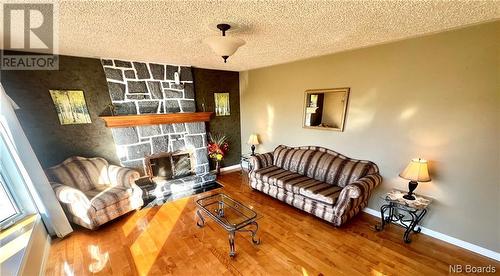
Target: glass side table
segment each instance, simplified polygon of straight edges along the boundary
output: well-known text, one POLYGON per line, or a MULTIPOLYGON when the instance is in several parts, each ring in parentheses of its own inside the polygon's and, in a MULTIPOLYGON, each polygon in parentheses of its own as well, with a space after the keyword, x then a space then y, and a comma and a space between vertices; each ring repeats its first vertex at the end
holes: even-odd
POLYGON ((410 235, 413 233, 420 233, 421 229, 418 225, 419 223, 424 217, 428 211, 428 207, 432 201, 432 199, 414 194, 416 198, 415 200, 408 200, 403 198, 406 192, 398 190, 393 190, 382 197, 386 203, 380 208, 381 218, 381 223, 375 226, 376 231, 382 231, 387 223, 394 223, 406 229, 403 237, 404 243, 410 243, 411 241, 410 235))
MULTIPOLYGON (((240 162, 241 170, 247 172, 247 173, 251 171, 252 169, 252 165, 250 161, 250 157, 253 156, 249 153, 246 153, 241 155, 241 160, 240 162), (243 164, 246 163, 247 165, 247 170, 245 170, 243 164)), ((257 155, 259 154, 254 154, 257 155)))

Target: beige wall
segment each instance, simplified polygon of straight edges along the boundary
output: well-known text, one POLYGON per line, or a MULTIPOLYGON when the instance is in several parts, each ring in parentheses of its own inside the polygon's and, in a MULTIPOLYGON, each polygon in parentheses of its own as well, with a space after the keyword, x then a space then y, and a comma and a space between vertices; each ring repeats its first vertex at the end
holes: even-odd
POLYGON ((293 145, 318 145, 333 149, 351 157, 375 161, 385 180, 370 200, 369 208, 378 209, 381 203, 380 195, 392 188, 407 189, 407 181, 398 178, 398 174, 414 156, 429 159, 433 182, 420 184, 416 192, 434 197, 435 201, 424 223, 425 227, 500 253, 500 144, 499 113, 500 102, 498 56, 500 22, 495 22, 439 34, 254 70, 240 73, 242 136, 243 151, 248 151, 245 139, 252 133, 259 133, 262 144, 257 147, 259 152, 271 151, 279 144, 293 145), (302 128, 303 93, 306 89, 350 87, 351 90, 344 132, 323 131, 302 128))

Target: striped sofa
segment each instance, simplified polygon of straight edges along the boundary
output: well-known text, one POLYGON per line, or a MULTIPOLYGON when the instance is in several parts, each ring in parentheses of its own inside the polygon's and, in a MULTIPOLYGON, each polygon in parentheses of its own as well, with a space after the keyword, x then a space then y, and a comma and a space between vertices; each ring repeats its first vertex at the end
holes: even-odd
POLYGON ((252 169, 249 173, 250 184, 252 188, 258 190, 327 221, 337 226, 344 224, 366 206, 372 190, 383 181, 376 165, 369 161, 351 159, 336 152, 325 148, 312 146, 298 147, 293 148, 281 145, 271 152, 254 156, 250 158, 252 169))
POLYGON ((89 229, 93 230, 97 228, 101 225, 143 205, 142 194, 142 190, 133 182, 140 176, 138 172, 134 170, 122 167, 111 165, 103 158, 98 158, 70 157, 60 164, 45 170, 54 191, 69 220, 74 223, 89 229))

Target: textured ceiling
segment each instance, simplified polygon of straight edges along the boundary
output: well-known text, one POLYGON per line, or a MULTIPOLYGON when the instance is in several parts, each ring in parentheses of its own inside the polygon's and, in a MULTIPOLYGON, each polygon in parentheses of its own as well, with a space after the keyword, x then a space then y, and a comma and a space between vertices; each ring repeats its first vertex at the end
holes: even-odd
POLYGON ((412 37, 492 20, 498 18, 500 1, 308 1, 171 1, 165 2, 59 1, 59 53, 66 55, 93 57, 118 58, 132 60, 152 61, 209 68, 241 71, 261 67, 412 37), (229 33, 245 40, 247 44, 242 47, 224 64, 221 58, 212 53, 209 47, 201 42, 206 36, 219 35, 212 27, 219 22, 233 22, 240 26, 239 30, 229 33))

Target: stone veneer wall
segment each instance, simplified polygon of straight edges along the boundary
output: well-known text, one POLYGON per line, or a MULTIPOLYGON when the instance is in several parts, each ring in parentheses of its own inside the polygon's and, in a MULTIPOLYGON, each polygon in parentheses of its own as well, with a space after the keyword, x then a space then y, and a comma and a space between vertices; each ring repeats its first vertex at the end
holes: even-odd
MULTIPOLYGON (((115 113, 120 115, 135 114, 149 114, 154 113, 159 114, 183 112, 195 112, 195 99, 192 73, 190 67, 152 63, 134 62, 118 60, 102 59, 102 63, 106 77, 111 100, 115 108, 115 113), (175 84, 174 77, 176 71, 180 76, 180 84, 175 84)), ((135 168, 144 173, 144 160, 146 156, 156 153, 183 150, 191 152, 195 160, 195 173, 201 176, 209 173, 209 167, 207 153, 207 136, 204 122, 169 124, 146 126, 140 126, 121 128, 112 128, 112 134, 116 145, 118 157, 123 166, 135 168)))

